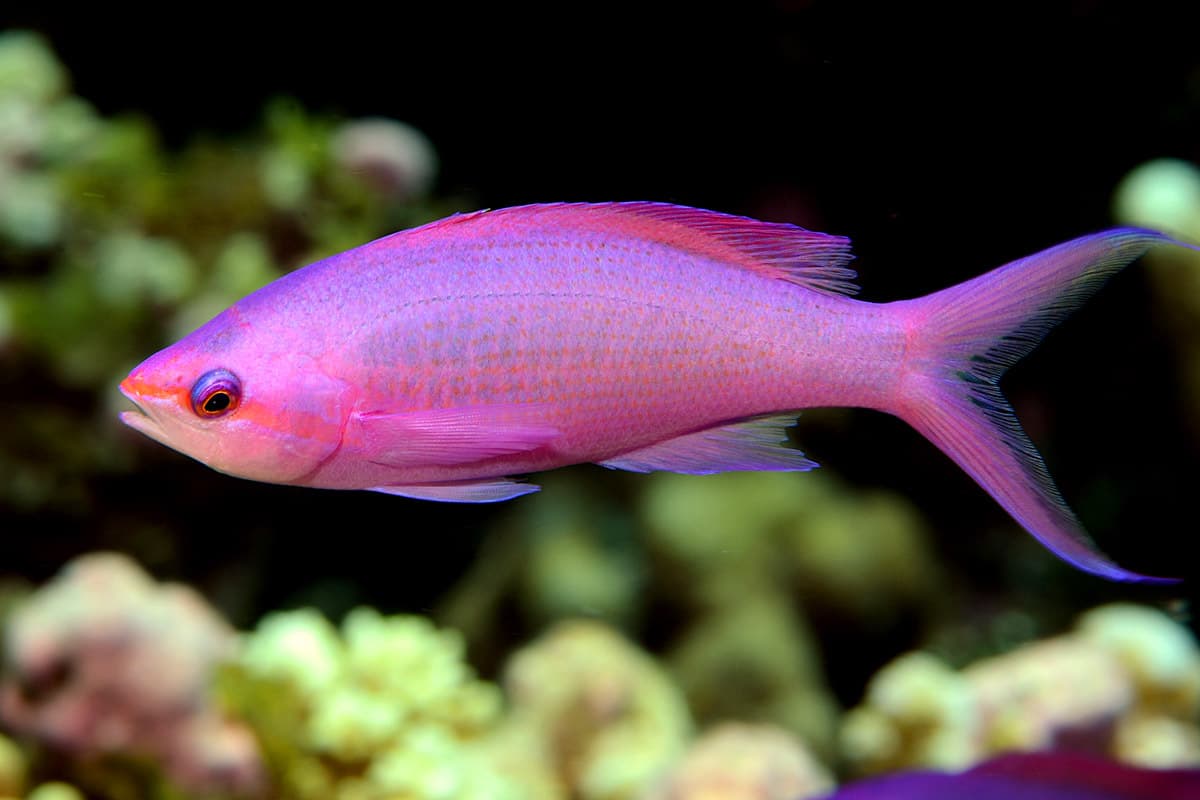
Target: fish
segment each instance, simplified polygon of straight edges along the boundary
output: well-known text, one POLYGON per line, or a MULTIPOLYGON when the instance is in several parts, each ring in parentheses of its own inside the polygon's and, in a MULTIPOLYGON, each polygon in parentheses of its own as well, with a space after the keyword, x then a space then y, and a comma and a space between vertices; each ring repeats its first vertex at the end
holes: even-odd
POLYGON ((1000 376, 1114 274, 1154 246, 1187 245, 1152 229, 1118 228, 1076 238, 924 297, 883 303, 856 300, 849 238, 790 225, 659 202, 543 203, 465 213, 398 232, 293 271, 237 302, 193 332, 138 364, 119 386, 136 408, 119 416, 130 427, 219 471, 256 481, 335 489, 362 489, 436 501, 479 503, 507 500, 539 489, 521 477, 581 462, 635 472, 713 473, 736 470, 805 471, 818 466, 787 439, 802 409, 858 406, 897 415, 943 451, 1049 550, 1078 569, 1117 581, 1157 580, 1122 568, 1100 551, 1064 500, 999 387, 1000 376))
POLYGON ((1150 769, 1120 764, 1097 756, 1065 752, 1007 754, 983 763, 962 773, 910 772, 851 783, 828 796, 827 800, 1005 800, 1150 800, 1191 800, 1200 796, 1200 769, 1150 769))

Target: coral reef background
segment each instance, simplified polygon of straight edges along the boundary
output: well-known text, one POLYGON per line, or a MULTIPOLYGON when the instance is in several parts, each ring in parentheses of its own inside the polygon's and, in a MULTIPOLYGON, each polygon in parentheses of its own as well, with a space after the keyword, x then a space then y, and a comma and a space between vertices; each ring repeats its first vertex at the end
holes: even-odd
POLYGON ((5 637, 0 793, 72 797, 62 778, 122 800, 288 786, 285 797, 470 796, 480 780, 519 797, 699 797, 729 778, 750 797, 824 791, 835 779, 908 766, 964 766, 1010 745, 1041 746, 1065 731, 1098 751, 1165 765, 1196 762, 1195 605, 1199 575, 1192 495, 1200 468, 1200 264, 1189 254, 1155 254, 1123 273, 1003 382, 1066 496, 1106 551, 1134 570, 1190 578, 1178 587, 1117 586, 1073 571, 1044 551, 936 450, 895 420, 862 411, 814 411, 802 417, 796 439, 824 468, 806 475, 640 476, 581 466, 542 477, 545 492, 504 505, 476 507, 262 485, 223 477, 120 426, 117 382, 134 363, 278 274, 385 233, 461 210, 553 200, 653 199, 714 208, 852 236, 865 299, 883 301, 927 293, 1080 233, 1118 223, 1160 225, 1200 242, 1200 64, 1188 25, 1134 3, 1055 3, 990 21, 987 37, 966 20, 918 19, 920 11, 857 13, 849 3, 774 3, 656 23, 611 4, 582 26, 551 19, 557 35, 500 34, 496 19, 413 7, 401 28, 358 18, 290 18, 273 26, 145 17, 135 33, 101 12, 0 11, 0 611, 5 637), (1093 676, 1109 705, 1022 705, 1006 698, 1036 696, 1043 663, 1093 676), (1138 604, 1128 629, 1162 630, 1162 661, 1138 666, 1117 655, 1129 639, 1081 613, 1114 602, 1138 604), (436 703, 379 679, 397 662, 436 703), (144 673, 170 677, 159 693, 138 692, 144 673), (289 652, 326 672, 287 673, 289 652), (1016 686, 988 681, 995 672, 1028 677, 1016 686), (989 702, 1019 709, 1007 718, 988 717, 989 702), (740 764, 733 779, 711 765, 740 764), (560 676, 545 664, 580 664, 560 676))

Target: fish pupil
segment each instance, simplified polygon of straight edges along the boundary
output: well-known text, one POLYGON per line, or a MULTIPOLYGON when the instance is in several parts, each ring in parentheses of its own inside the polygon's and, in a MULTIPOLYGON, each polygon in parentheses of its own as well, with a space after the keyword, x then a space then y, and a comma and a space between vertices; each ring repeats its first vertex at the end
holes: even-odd
POLYGON ((224 390, 212 393, 202 406, 207 413, 218 413, 225 410, 229 407, 231 400, 229 393, 224 390))

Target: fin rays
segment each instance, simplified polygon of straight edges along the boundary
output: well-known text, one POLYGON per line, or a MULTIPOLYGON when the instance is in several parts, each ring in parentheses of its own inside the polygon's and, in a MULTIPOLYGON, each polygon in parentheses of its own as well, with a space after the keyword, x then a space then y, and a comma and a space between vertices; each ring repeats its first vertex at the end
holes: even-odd
POLYGON ((1155 244, 1174 241, 1153 231, 1118 229, 1077 239, 1011 263, 972 280, 919 299, 896 305, 910 311, 924 338, 913 358, 915 372, 908 377, 899 415, 940 448, 1036 538, 1058 556, 1081 569, 1116 581, 1166 581, 1125 570, 1101 553, 1057 489, 1039 453, 1021 427, 997 383, 1006 369, 1032 350, 1052 328, 1096 292, 1107 279, 1155 244))

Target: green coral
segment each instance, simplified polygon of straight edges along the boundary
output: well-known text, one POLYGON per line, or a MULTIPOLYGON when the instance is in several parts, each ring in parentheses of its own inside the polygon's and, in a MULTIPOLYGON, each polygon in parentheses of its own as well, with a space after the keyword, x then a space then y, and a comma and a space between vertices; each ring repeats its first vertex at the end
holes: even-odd
POLYGON ((346 800, 412 800, 522 797, 517 788, 490 762, 484 743, 500 720, 501 700, 498 688, 476 678, 464 659, 462 638, 419 617, 384 617, 372 609, 358 608, 348 615, 339 631, 314 610, 270 614, 246 640, 241 655, 222 678, 222 692, 231 706, 256 729, 286 797, 346 800))

